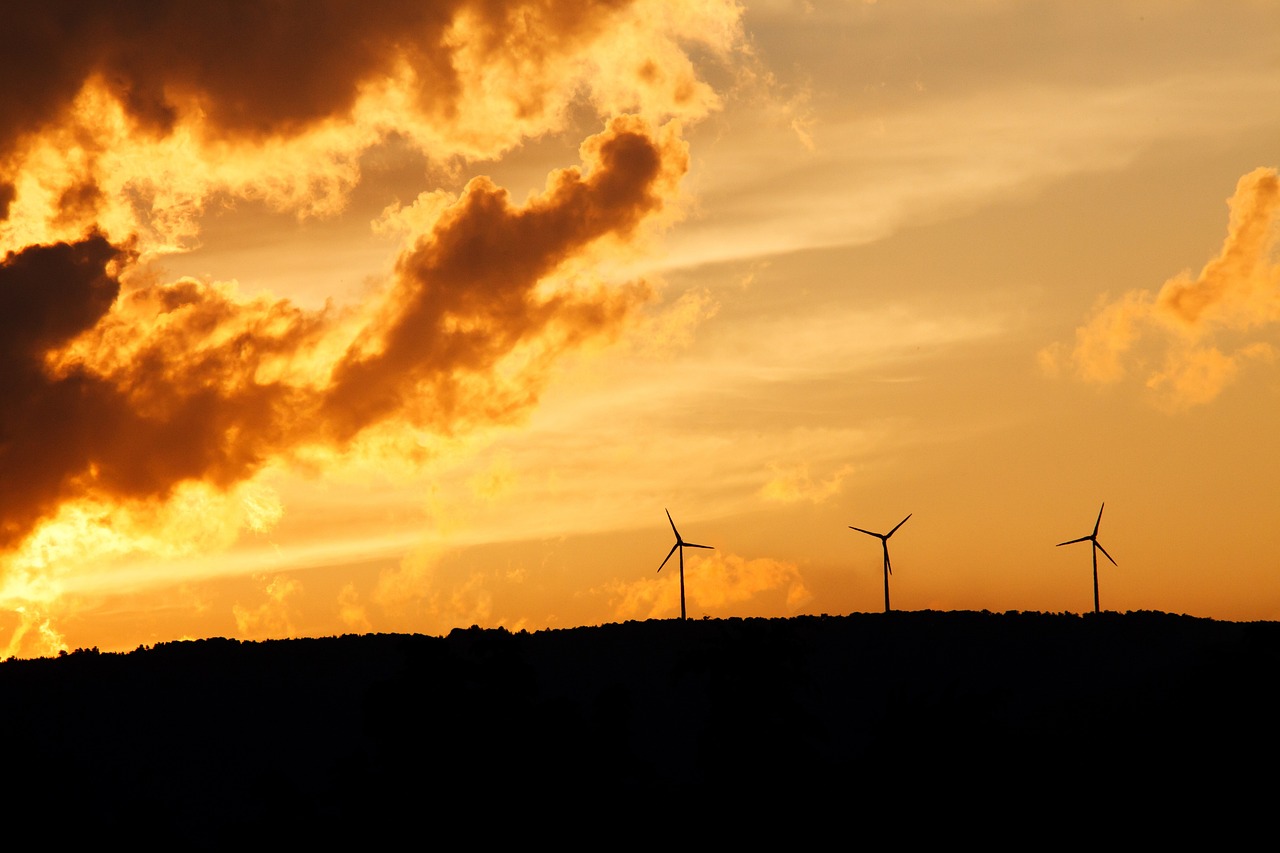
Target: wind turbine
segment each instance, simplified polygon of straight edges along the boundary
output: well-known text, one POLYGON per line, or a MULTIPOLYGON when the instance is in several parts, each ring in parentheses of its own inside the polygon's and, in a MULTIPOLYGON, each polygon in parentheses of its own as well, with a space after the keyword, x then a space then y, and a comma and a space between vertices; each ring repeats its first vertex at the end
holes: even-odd
POLYGON ((1105 503, 1104 501, 1101 507, 1092 533, 1089 535, 1058 544, 1058 546, 1088 541, 1092 543, 1093 580, 1095 613, 1099 612, 1098 576, 1097 571, 1097 553, 1099 549, 1114 565, 1118 565, 1098 541, 1097 537, 1101 518, 1105 503))
POLYGON ((681 620, 686 620, 683 548, 690 547, 708 549, 714 549, 713 546, 685 542, 680 535, 670 515, 669 510, 665 510, 677 541, 659 567, 658 572, 664 567, 674 553, 679 552, 681 620))
POLYGON ((890 536, 912 516, 911 513, 886 534, 882 534, 856 527, 850 526, 851 529, 879 538, 882 542, 883 552, 884 580, 885 612, 890 612, 889 582, 888 578, 892 573, 887 543, 890 536))

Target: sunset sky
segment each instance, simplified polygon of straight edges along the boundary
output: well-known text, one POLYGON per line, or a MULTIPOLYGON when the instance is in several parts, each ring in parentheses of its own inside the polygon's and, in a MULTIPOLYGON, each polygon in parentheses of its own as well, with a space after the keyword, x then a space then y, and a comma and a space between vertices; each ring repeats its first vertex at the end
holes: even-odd
POLYGON ((893 609, 1089 612, 1094 607, 1089 544, 1056 545, 1091 533, 1102 502, 1099 579, 1103 610, 1158 610, 1226 620, 1280 620, 1280 0, 1166 2, 510 0, 78 4, 64 0, 8 8, 0 51, 0 657, 96 646, 106 652, 194 637, 274 638, 504 626, 514 632, 679 616, 680 594, 668 509, 685 539, 714 547, 685 554, 690 619, 882 611, 881 543, 849 526, 885 532, 911 514, 889 541, 893 609))

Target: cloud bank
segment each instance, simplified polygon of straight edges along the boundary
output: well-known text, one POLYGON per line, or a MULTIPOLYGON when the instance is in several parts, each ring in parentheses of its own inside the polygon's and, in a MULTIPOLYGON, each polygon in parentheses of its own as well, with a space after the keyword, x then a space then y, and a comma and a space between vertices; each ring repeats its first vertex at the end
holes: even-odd
MULTIPOLYGON (((627 248, 678 210, 679 185, 690 163, 680 126, 718 108, 717 95, 694 71, 691 51, 725 57, 743 49, 739 7, 729 0, 674 4, 655 0, 478 0, 204 4, 176 0, 91 6, 57 1, 8 9, 0 39, 0 354, 0 479, 12 485, 0 496, 0 600, 22 600, 73 540, 93 552, 88 528, 119 534, 151 508, 231 494, 272 463, 316 465, 375 446, 411 454, 422 449, 408 434, 452 435, 518 417, 535 404, 552 365, 561 355, 616 336, 653 294, 648 282, 600 280, 589 261, 627 248), (424 186, 430 213, 397 221, 406 241, 385 286, 361 304, 311 308, 221 282, 161 279, 148 260, 198 245, 201 215, 212 201, 247 199, 304 217, 339 214, 361 178, 362 156, 381 147, 400 146, 456 173, 475 159, 500 157, 525 141, 581 123, 585 108, 600 120, 580 148, 581 164, 552 171, 542 192, 521 203, 487 177, 475 176, 456 197, 424 186)), ((279 504, 240 511, 236 525, 273 523, 279 504)))
POLYGON ((473 180, 456 204, 398 260, 393 283, 334 361, 322 357, 354 324, 339 311, 308 312, 285 301, 242 298, 222 287, 190 280, 147 286, 122 294, 121 275, 129 254, 100 235, 9 254, 0 266, 0 317, 5 318, 0 354, 0 391, 7 402, 0 416, 0 479, 26 485, 0 495, 0 547, 12 547, 61 504, 78 496, 165 500, 185 480, 202 480, 225 488, 253 475, 268 461, 309 445, 344 449, 366 430, 396 419, 444 432, 510 417, 533 403, 548 360, 586 340, 610 334, 649 294, 643 283, 538 288, 566 261, 604 238, 623 239, 649 214, 660 209, 688 163, 683 143, 635 118, 620 118, 582 146, 589 165, 556 172, 544 194, 519 207, 484 177, 473 180))
POLYGON ((725 56, 741 47, 740 9, 727 0, 675 4, 654 0, 605 0, 601 2, 449 0, 424 5, 385 0, 367 3, 237 2, 216 6, 176 0, 90 6, 58 1, 9 9, 0 39, 0 73, 7 82, 0 99, 0 251, 77 238, 92 225, 115 241, 137 234, 149 249, 174 251, 197 237, 199 212, 214 195, 255 199, 304 215, 336 213, 360 178, 360 155, 392 138, 438 162, 497 157, 529 138, 564 128, 574 106, 584 102, 604 117, 633 112, 657 122, 666 116, 697 120, 719 104, 714 91, 694 73, 689 48, 725 56))

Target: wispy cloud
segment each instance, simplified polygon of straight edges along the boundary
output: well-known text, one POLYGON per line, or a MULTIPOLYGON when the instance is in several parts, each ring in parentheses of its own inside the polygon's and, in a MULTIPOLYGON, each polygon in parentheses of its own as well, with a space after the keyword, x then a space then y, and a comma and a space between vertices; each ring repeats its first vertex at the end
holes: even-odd
MULTIPOLYGON (((751 615, 791 615, 803 608, 812 598, 797 564, 768 558, 747 559, 735 554, 717 551, 686 554, 686 605, 692 619, 703 614, 719 617, 742 615, 745 609, 751 615)), ((680 612, 679 582, 664 571, 661 575, 629 582, 617 582, 609 588, 613 617, 619 621, 677 617, 680 612)))
POLYGON ((263 591, 266 599, 257 605, 243 605, 237 602, 231 607, 239 636, 255 639, 280 638, 290 638, 296 636, 290 600, 302 592, 302 585, 298 580, 280 574, 264 580, 263 591))
POLYGON ((806 501, 816 504, 824 502, 841 491, 845 478, 854 470, 853 466, 846 464, 839 467, 828 476, 815 481, 810 472, 810 466, 804 462, 787 465, 773 463, 769 465, 770 477, 760 489, 761 496, 766 500, 784 503, 794 503, 806 501))

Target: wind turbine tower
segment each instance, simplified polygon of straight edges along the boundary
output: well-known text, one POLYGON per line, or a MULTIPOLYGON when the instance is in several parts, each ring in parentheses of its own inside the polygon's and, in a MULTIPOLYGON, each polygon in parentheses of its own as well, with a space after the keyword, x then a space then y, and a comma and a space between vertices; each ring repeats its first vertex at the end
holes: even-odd
POLYGON ((683 547, 687 547, 707 549, 713 549, 713 546, 685 542, 676 528, 668 510, 666 510, 667 517, 677 541, 659 567, 658 572, 664 567, 674 553, 679 552, 680 597, 682 621, 686 619, 685 584, 684 575, 683 547))
POLYGON ((1097 564, 1097 552, 1101 551, 1114 565, 1118 565, 1097 539, 1100 521, 1105 504, 1103 501, 1092 534, 1065 542, 1058 543, 1059 548, 1064 545, 1089 541, 1092 545, 1093 588, 1094 594, 1094 613, 1100 612, 1099 600, 1097 564))
POLYGON ((880 539, 882 543, 883 553, 884 585, 885 612, 890 613, 889 577, 892 573, 887 543, 889 538, 912 516, 910 514, 896 525, 887 534, 882 534, 856 527, 848 526, 852 529, 880 539))

